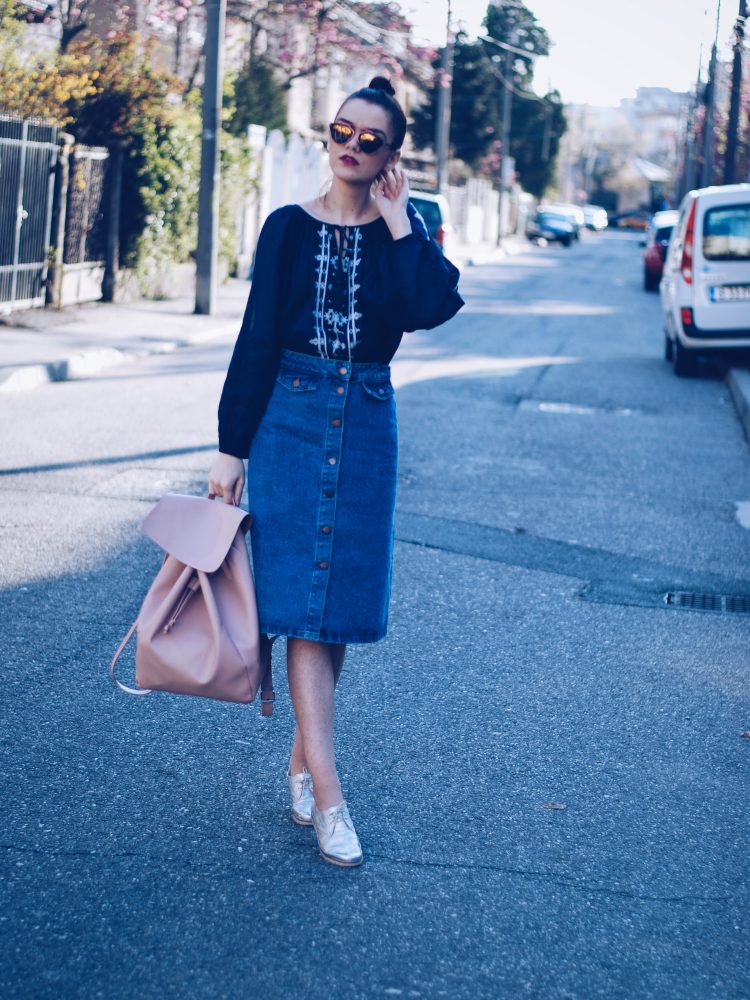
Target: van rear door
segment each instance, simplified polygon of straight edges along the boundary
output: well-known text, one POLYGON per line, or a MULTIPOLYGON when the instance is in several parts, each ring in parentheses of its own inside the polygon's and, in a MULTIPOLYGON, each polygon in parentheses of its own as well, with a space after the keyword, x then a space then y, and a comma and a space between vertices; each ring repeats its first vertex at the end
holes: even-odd
POLYGON ((713 194, 699 200, 699 213, 696 222, 694 284, 694 321, 698 329, 708 331, 729 331, 750 330, 750 194, 728 193, 724 196, 713 194))

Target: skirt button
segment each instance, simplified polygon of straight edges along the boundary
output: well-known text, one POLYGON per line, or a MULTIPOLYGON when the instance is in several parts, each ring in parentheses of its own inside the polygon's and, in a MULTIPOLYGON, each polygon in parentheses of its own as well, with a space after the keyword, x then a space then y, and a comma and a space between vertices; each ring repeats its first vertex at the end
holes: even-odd
POLYGON ((344 392, 345 391, 343 386, 339 386, 336 390, 339 395, 343 394, 344 392))
POLYGON ((333 465, 335 465, 337 461, 335 457, 329 457, 328 460, 328 464, 333 465))
POLYGON ((301 383, 299 378, 294 378, 291 384, 295 387, 299 387, 301 383))
POLYGON ((328 568, 328 564, 326 561, 322 561, 318 563, 318 567, 323 570, 325 570, 328 568))
POLYGON ((329 534, 331 530, 331 526, 325 525, 327 526, 323 526, 321 530, 323 534, 329 534))

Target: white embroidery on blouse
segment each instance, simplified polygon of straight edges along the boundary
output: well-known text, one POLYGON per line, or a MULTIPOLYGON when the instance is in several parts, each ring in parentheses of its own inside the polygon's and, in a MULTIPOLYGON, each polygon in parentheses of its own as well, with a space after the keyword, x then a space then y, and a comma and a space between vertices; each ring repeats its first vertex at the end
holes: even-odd
POLYGON ((361 313, 356 311, 356 293, 360 287, 356 282, 357 269, 360 262, 359 251, 359 244, 361 237, 361 230, 355 226, 352 257, 348 269, 348 308, 347 341, 348 357, 351 361, 352 351, 356 346, 360 330, 356 321, 361 318, 361 313))
POLYGON ((324 224, 318 232, 320 239, 320 252, 315 258, 318 262, 318 272, 316 282, 316 298, 314 314, 315 322, 315 338, 309 342, 317 346, 321 358, 328 358, 326 333, 324 323, 324 317, 325 295, 328 282, 328 275, 330 263, 330 237, 324 224))
POLYGON ((314 315, 315 323, 315 337, 309 342, 316 346, 321 358, 330 359, 329 348, 334 354, 346 347, 349 361, 357 344, 360 331, 357 321, 363 317, 357 310, 357 292, 361 286, 357 283, 357 270, 361 260, 360 252, 361 230, 355 226, 351 238, 351 257, 345 253, 339 259, 347 277, 347 314, 330 306, 326 308, 326 298, 329 288, 329 277, 331 265, 336 268, 338 261, 331 258, 332 234, 323 223, 318 233, 320 240, 320 251, 315 258, 318 263, 316 281, 316 291, 314 315))

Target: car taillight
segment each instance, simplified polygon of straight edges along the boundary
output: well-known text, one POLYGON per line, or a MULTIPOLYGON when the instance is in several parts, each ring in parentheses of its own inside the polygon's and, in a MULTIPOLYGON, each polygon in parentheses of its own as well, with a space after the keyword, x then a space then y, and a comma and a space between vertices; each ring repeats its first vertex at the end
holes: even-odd
POLYGON ((693 280, 693 260, 694 238, 694 227, 697 201, 693 200, 688 219, 684 238, 680 270, 684 281, 688 284, 692 284, 693 280))
POLYGON ((437 228, 435 233, 434 238, 437 244, 442 247, 444 245, 445 231, 444 225, 440 224, 437 228))
POLYGON ((693 309, 689 307, 682 307, 680 311, 682 325, 685 332, 690 333, 693 326, 693 309))

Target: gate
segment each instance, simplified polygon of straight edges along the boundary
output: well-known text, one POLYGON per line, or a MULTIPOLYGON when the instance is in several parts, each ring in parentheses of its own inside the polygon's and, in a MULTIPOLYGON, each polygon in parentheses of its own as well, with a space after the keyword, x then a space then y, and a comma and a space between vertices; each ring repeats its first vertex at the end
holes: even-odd
POLYGON ((107 178, 110 156, 106 148, 75 145, 71 154, 65 215, 61 300, 59 304, 64 305, 101 298, 107 248, 107 178))
POLYGON ((0 311, 43 305, 50 239, 50 230, 58 129, 53 125, 0 115, 0 311))

